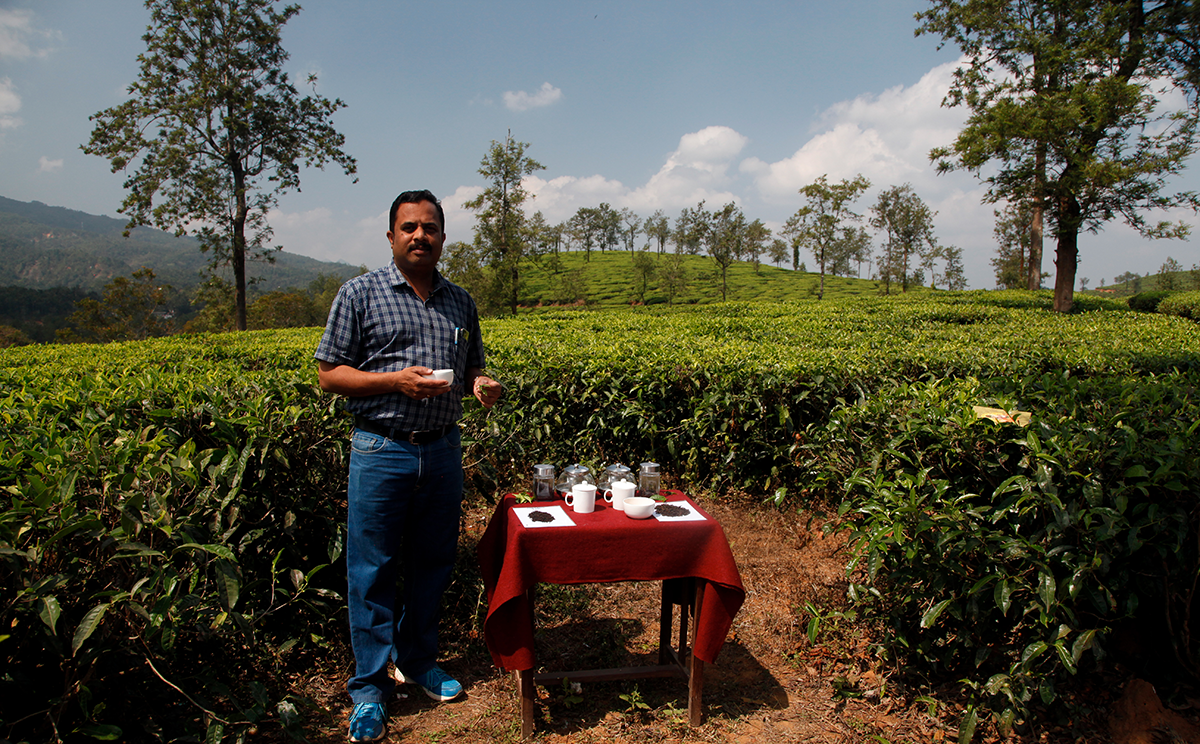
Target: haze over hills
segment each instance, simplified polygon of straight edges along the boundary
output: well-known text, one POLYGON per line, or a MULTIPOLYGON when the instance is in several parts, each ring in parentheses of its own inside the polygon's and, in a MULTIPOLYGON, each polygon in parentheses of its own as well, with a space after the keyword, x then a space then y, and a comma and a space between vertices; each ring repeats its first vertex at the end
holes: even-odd
MULTIPOLYGON (((126 220, 91 214, 36 202, 22 202, 0 196, 0 286, 42 289, 66 287, 98 292, 115 277, 128 275, 144 266, 150 267, 161 281, 185 292, 203 281, 209 256, 200 250, 198 241, 149 228, 136 228, 127 239, 123 235, 126 220)), ((320 274, 335 275, 345 278, 358 274, 359 268, 346 263, 322 261, 279 250, 273 264, 254 262, 247 264, 248 275, 262 278, 255 286, 255 291, 270 291, 305 286, 320 274)))

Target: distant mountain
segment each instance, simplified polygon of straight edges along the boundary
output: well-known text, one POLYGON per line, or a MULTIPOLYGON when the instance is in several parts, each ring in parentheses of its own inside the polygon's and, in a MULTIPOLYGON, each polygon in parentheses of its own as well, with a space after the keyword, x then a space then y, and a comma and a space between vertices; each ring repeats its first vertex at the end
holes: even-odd
MULTIPOLYGON (((122 234, 127 221, 48 205, 38 202, 22 202, 0 196, 0 286, 40 289, 63 287, 94 291, 100 290, 117 276, 127 276, 143 266, 151 268, 160 280, 179 290, 187 291, 203 281, 208 255, 201 252, 198 241, 149 228, 136 228, 127 239, 122 234)), ((248 264, 248 275, 262 277, 255 291, 271 291, 294 287, 303 288, 320 274, 335 275, 345 278, 358 274, 358 267, 339 262, 327 262, 281 251, 276 253, 274 264, 255 262, 248 264)))

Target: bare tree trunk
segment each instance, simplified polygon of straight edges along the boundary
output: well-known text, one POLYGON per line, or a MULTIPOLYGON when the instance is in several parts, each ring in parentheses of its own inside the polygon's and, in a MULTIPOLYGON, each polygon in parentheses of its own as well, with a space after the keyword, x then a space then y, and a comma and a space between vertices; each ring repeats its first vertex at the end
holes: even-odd
POLYGON ((1056 271, 1053 309, 1057 312, 1069 312, 1073 307, 1073 295, 1078 259, 1078 238, 1081 221, 1081 209, 1077 200, 1070 194, 1059 199, 1057 242, 1055 265, 1056 271))

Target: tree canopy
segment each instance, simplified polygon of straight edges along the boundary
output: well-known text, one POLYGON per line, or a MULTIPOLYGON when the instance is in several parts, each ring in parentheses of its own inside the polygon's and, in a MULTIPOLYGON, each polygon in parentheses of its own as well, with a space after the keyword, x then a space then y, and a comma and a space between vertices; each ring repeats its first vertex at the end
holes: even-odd
MULTIPOLYGON (((1200 36, 1192 3, 1169 0, 1147 2, 1123 0, 932 0, 933 7, 918 14, 918 33, 934 33, 960 48, 968 60, 958 71, 944 105, 968 107, 971 116, 953 144, 930 152, 941 171, 963 167, 978 174, 987 185, 991 201, 1028 201, 1032 209, 1044 212, 1056 238, 1055 310, 1066 311, 1072 308, 1080 230, 1096 231, 1116 217, 1150 237, 1183 237, 1188 231, 1184 223, 1147 223, 1145 212, 1183 206, 1196 209, 1198 201, 1192 192, 1167 193, 1166 179, 1179 173, 1196 146, 1200 36)), ((1040 269, 1031 262, 1030 277, 1040 269)))
POLYGON ((478 211, 475 231, 475 248, 479 251, 481 258, 490 268, 495 293, 503 298, 511 313, 516 314, 519 286, 519 263, 532 244, 530 231, 522 206, 529 196, 522 183, 524 177, 545 167, 525 154, 529 144, 515 140, 509 131, 503 142, 493 140, 488 152, 481 161, 479 172, 486 179, 488 186, 477 197, 465 203, 466 208, 478 211))
POLYGON ((878 271, 885 284, 885 291, 890 291, 890 285, 893 280, 901 284, 902 291, 907 292, 912 276, 912 261, 915 256, 919 263, 931 263, 936 257, 938 245, 933 233, 933 218, 935 214, 915 192, 909 184, 894 186, 880 193, 872 210, 871 225, 885 235, 884 252, 879 264, 878 271))
MULTIPOLYGON (((345 104, 314 93, 302 97, 281 68, 289 57, 281 43, 281 29, 301 8, 293 4, 277 10, 275 0, 145 0, 151 15, 137 80, 129 87, 130 99, 90 117, 96 123, 84 152, 109 159, 113 172, 130 170, 120 211, 130 217, 127 230, 142 224, 198 237, 213 266, 231 264, 235 278, 237 329, 246 329, 246 258, 270 259, 272 232, 266 217, 283 193, 300 187, 300 168, 336 163, 348 176, 356 172, 356 161, 342 150, 345 138, 332 127, 330 116, 345 104)), ((316 79, 310 75, 307 82, 315 89, 316 79)))
POLYGON ((799 247, 807 247, 818 262, 820 274, 818 300, 823 298, 826 272, 833 266, 844 261, 848 266, 849 256, 862 247, 865 235, 855 224, 861 221, 861 216, 850 208, 853 204, 870 185, 869 181, 860 174, 853 179, 845 179, 835 184, 829 184, 826 174, 800 189, 799 193, 806 198, 807 204, 799 209, 785 224, 782 233, 791 238, 796 251, 793 262, 797 264, 799 247))

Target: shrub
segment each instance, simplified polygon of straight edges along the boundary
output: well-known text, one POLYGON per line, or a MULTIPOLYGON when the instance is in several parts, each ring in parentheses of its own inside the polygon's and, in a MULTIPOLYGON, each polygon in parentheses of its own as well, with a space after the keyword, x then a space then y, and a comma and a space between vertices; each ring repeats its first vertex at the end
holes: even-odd
POLYGON ((1165 297, 1171 294, 1168 290, 1154 290, 1137 293, 1128 299, 1128 304, 1130 308, 1138 311, 1151 313, 1156 312, 1159 305, 1165 297))
POLYGON ((1162 300, 1157 307, 1157 312, 1168 315, 1172 315, 1195 320, 1200 320, 1200 291, 1190 291, 1186 292, 1174 293, 1162 300))
POLYGON ((1173 641, 1179 667, 1196 676, 1200 670, 1195 624, 1189 619, 1200 562, 1196 543, 1200 518, 1200 450, 1193 441, 1200 426, 1200 371, 1192 358, 1186 370, 1157 374, 1086 378, 1050 373, 1013 381, 908 384, 838 412, 830 439, 857 442, 855 453, 863 463, 847 480, 843 504, 859 577, 851 589, 867 617, 880 618, 891 630, 887 646, 896 660, 937 678, 958 677, 972 689, 976 710, 992 711, 1003 729, 1028 711, 1031 701, 1052 702, 1063 679, 1104 656, 1106 634, 1117 624, 1141 614, 1167 618, 1156 630, 1173 641), (1025 428, 975 419, 970 405, 978 400, 1033 411, 1033 423, 1025 428))

